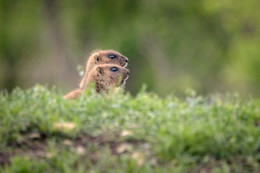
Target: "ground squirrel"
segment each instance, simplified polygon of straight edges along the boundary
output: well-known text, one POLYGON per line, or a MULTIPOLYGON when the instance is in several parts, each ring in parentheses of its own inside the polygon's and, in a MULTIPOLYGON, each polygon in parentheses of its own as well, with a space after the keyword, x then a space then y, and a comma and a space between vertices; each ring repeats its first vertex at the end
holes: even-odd
POLYGON ((72 91, 64 96, 64 99, 68 99, 68 100, 77 98, 82 95, 82 94, 88 87, 91 83, 95 83, 96 87, 96 91, 99 93, 103 91, 108 92, 111 87, 114 87, 115 89, 119 87, 124 87, 127 79, 129 78, 129 73, 131 72, 127 69, 123 67, 117 65, 111 64, 104 64, 102 65, 98 65, 94 67, 93 68, 93 69, 89 71, 89 73, 85 82, 84 88, 82 88, 72 91))
POLYGON ((97 65, 106 64, 114 64, 118 65, 122 67, 126 67, 128 64, 128 58, 118 52, 114 50, 97 50, 93 52, 92 52, 91 56, 88 59, 87 64, 86 62, 85 72, 83 77, 79 85, 79 86, 81 89, 86 87, 86 81, 88 78, 88 74, 92 68, 93 68, 97 65))

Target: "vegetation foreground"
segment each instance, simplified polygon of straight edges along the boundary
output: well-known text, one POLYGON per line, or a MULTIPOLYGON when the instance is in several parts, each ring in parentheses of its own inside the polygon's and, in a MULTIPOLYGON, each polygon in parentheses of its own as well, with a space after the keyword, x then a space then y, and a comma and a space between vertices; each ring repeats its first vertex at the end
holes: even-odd
POLYGON ((191 93, 184 100, 172 96, 161 98, 154 94, 148 93, 143 89, 135 97, 129 94, 105 95, 99 95, 90 91, 77 100, 67 101, 62 98, 62 94, 55 89, 50 90, 42 86, 37 86, 28 90, 15 89, 10 95, 1 91, 0 100, 0 172, 260 172, 260 100, 253 99, 243 100, 236 95, 227 95, 223 98, 217 95, 206 97, 195 96, 191 93))

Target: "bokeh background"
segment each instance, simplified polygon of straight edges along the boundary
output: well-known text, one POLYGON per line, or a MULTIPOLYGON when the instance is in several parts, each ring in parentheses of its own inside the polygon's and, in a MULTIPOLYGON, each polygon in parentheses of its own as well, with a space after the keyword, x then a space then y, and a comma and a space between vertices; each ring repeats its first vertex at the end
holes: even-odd
POLYGON ((10 91, 17 86, 28 88, 38 83, 50 86, 56 85, 62 91, 66 92, 77 87, 80 79, 77 69, 78 65, 84 65, 87 58, 92 50, 99 49, 114 49, 129 57, 131 74, 130 78, 127 84, 127 90, 134 94, 139 91, 143 83, 147 84, 148 91, 153 91, 162 96, 170 94, 183 95, 188 88, 192 88, 198 93, 204 95, 215 92, 237 92, 244 96, 252 95, 254 97, 260 97, 260 0, 239 1, 231 0, 164 0, 160 1, 152 0, 78 0, 74 1, 66 0, 0 0, 0 89, 6 89, 10 91))

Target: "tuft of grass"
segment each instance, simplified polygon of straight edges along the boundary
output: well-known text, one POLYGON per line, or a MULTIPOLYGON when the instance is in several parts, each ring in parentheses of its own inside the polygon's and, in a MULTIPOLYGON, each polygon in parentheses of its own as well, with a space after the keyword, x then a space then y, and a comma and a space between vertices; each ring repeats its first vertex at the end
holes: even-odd
POLYGON ((237 95, 228 94, 224 97, 217 94, 206 97, 196 96, 194 92, 190 92, 186 98, 182 99, 172 96, 161 98, 153 93, 147 93, 143 88, 136 96, 120 93, 115 95, 97 94, 93 91, 88 91, 79 99, 67 101, 62 98, 62 94, 54 88, 50 90, 43 86, 39 85, 27 90, 16 89, 11 93, 1 92, 0 97, 0 172, 108 172, 244 172, 260 172, 260 100, 256 99, 243 100, 237 95))

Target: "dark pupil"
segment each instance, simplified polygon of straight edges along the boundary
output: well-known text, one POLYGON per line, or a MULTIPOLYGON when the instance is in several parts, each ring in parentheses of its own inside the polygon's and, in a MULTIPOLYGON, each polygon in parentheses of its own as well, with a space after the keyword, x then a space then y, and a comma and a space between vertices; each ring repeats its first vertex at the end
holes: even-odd
POLYGON ((113 59, 114 57, 115 59, 116 55, 112 54, 108 56, 113 59))
POLYGON ((115 67, 112 67, 111 69, 112 71, 116 71, 119 70, 115 67))

